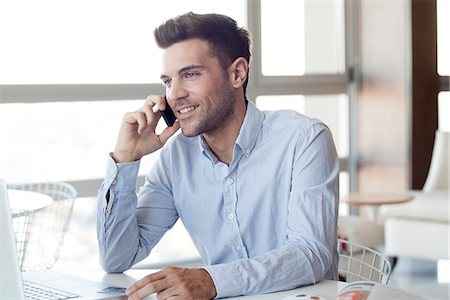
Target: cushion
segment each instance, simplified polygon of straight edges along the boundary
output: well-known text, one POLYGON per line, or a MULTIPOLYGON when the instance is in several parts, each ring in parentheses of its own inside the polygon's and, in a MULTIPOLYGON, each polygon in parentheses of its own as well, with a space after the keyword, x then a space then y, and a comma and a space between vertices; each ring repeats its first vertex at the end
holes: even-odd
POLYGON ((424 193, 420 192, 414 193, 415 198, 409 202, 401 204, 391 205, 386 205, 382 206, 379 213, 383 219, 395 217, 393 218, 415 219, 419 220, 449 223, 449 190, 439 190, 434 192, 424 193))

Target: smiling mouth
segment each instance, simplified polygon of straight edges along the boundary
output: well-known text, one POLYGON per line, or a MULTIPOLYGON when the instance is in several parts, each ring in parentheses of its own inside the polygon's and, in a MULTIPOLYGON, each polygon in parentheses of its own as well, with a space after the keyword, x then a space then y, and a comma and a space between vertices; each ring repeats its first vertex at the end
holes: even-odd
POLYGON ((199 105, 193 105, 195 106, 191 106, 183 108, 178 110, 178 114, 179 113, 182 115, 190 112, 195 110, 198 106, 199 105))

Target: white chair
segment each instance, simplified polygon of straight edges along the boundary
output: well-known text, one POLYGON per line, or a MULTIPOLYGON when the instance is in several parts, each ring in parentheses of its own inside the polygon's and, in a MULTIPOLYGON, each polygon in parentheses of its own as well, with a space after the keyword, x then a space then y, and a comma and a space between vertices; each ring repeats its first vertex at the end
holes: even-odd
POLYGON ((42 269, 49 269, 54 265, 58 257, 71 218, 76 192, 75 188, 69 184, 60 182, 53 183, 13 184, 8 185, 9 189, 39 192, 51 196, 53 200, 52 204, 40 210, 33 213, 32 218, 14 218, 13 222, 19 253, 19 259, 22 271, 42 269), (29 224, 21 224, 21 222, 29 222, 29 224))
POLYGON ((391 265, 387 258, 385 257, 379 252, 365 246, 346 240, 338 239, 339 266, 338 269, 340 278, 347 282, 362 281, 370 281, 384 284, 388 283, 391 271, 391 265))
POLYGON ((426 181, 421 191, 413 191, 415 196, 413 200, 404 204, 384 206, 380 209, 380 214, 385 220, 385 254, 391 256, 406 257, 429 260, 450 259, 449 237, 450 229, 450 217, 448 212, 450 208, 449 175, 450 163, 449 156, 450 132, 445 132, 437 130, 436 132, 432 158, 426 181))
POLYGON ((449 156, 450 132, 445 132, 437 130, 435 134, 435 139, 433 147, 432 159, 430 165, 429 171, 424 185, 421 191, 425 193, 437 190, 449 190, 449 175, 450 163, 449 156))

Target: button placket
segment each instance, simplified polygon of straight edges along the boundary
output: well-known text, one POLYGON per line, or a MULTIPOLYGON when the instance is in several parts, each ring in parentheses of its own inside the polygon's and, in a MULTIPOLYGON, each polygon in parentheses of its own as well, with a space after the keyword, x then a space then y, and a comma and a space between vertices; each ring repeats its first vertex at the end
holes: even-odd
POLYGON ((242 238, 239 227, 238 217, 236 213, 238 201, 237 196, 236 173, 235 171, 228 174, 228 176, 224 178, 224 210, 226 214, 227 221, 227 225, 230 229, 230 245, 233 252, 238 259, 248 258, 246 253, 242 238))

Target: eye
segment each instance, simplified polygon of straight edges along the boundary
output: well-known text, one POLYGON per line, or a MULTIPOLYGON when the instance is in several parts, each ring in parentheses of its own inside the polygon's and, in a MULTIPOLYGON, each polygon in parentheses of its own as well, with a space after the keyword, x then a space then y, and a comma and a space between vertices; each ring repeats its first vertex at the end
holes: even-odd
POLYGON ((163 81, 163 85, 167 86, 165 87, 170 87, 172 82, 172 80, 170 79, 166 79, 164 80, 163 81))
POLYGON ((184 73, 186 74, 184 75, 186 79, 190 79, 194 78, 199 74, 195 72, 186 72, 188 73, 184 73))

